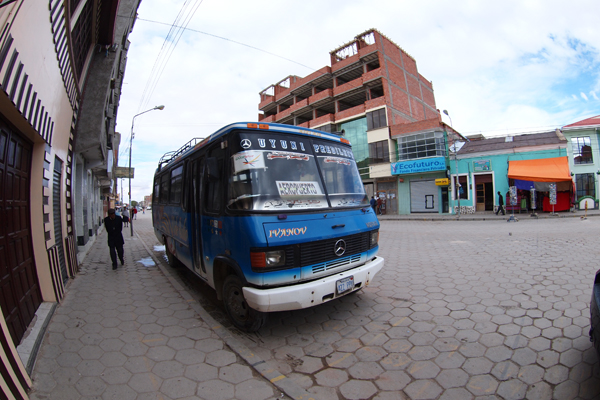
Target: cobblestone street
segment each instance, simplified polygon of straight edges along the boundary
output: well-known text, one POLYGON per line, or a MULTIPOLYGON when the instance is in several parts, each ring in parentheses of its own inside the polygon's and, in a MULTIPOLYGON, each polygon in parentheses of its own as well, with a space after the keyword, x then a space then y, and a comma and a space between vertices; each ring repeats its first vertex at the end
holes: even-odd
MULTIPOLYGON (((524 219, 515 223, 500 219, 485 221, 441 221, 383 220, 380 235, 380 253, 386 260, 385 266, 372 284, 361 292, 312 309, 271 314, 267 325, 256 334, 234 333, 247 347, 319 399, 594 399, 600 395, 600 383, 597 357, 588 337, 591 290, 599 253, 597 239, 600 233, 600 218, 558 218, 554 219, 524 219)), ((178 272, 189 288, 196 286, 201 288, 196 294, 220 321, 227 324, 212 293, 200 282, 184 272, 178 272)))
MULTIPOLYGON (((37 398, 44 398, 46 379, 69 384, 65 371, 73 374, 73 391, 87 384, 97 397, 111 398, 116 386, 124 393, 134 392, 152 398, 249 398, 260 390, 260 398, 279 398, 278 389, 292 398, 340 399, 594 399, 600 396, 600 371, 595 351, 589 341, 589 302, 599 251, 600 218, 524 219, 514 224, 502 219, 479 221, 440 221, 382 220, 380 246, 386 265, 371 284, 360 292, 311 309, 270 314, 267 324, 254 335, 232 329, 213 291, 185 269, 172 269, 165 264, 164 248, 157 243, 148 214, 135 221, 136 237, 128 240, 126 246, 137 246, 126 261, 126 281, 112 281, 116 305, 101 315, 123 327, 122 337, 101 338, 85 332, 96 327, 110 336, 120 327, 98 327, 95 315, 81 308, 78 298, 87 290, 99 301, 101 292, 90 281, 70 289, 66 302, 57 308, 34 375, 37 398), (88 342, 71 351, 63 349, 62 337, 74 334, 72 329, 81 330, 80 338, 69 338, 68 343, 96 339, 98 351, 88 342), (149 311, 138 317, 136 326, 128 318, 132 314, 112 315, 123 307, 149 311), (149 251, 160 268, 139 265, 149 251), (121 304, 127 296, 119 294, 123 288, 134 291, 133 304, 121 304), (76 374, 79 367, 99 374, 96 380, 76 374), (170 288, 173 283, 181 286, 179 293, 189 293, 189 299, 170 288), (186 305, 197 304, 203 311, 195 314, 186 305), (63 362, 70 364, 61 371, 51 371, 63 362), (159 290, 164 298, 162 302, 152 300, 159 290), (173 325, 173 317, 182 319, 180 328, 173 325), (240 346, 228 347, 227 336, 240 346), (66 358, 60 350, 79 354, 66 358), (127 350, 136 352, 129 357, 119 356, 127 350), (111 347, 103 353, 103 346, 120 345, 118 350, 111 347), (159 278, 165 272, 171 284, 159 278), (82 325, 74 327, 73 315, 82 325), (209 376, 192 372, 206 370, 209 376), (180 378, 187 386, 177 386, 180 378), (190 351, 201 355, 195 360, 190 351), (253 374, 246 367, 254 366, 253 374)), ((109 256, 104 246, 101 260, 91 258, 80 280, 93 273, 105 280, 114 271, 93 266, 109 256)))

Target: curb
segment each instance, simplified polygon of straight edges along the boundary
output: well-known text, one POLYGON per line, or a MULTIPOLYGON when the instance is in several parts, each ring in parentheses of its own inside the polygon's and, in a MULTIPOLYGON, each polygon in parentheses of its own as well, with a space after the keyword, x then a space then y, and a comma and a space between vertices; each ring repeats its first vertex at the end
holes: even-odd
POLYGON ((315 400, 312 394, 303 389, 291 379, 280 372, 249 349, 238 340, 224 327, 220 324, 207 312, 171 274, 162 263, 150 250, 136 231, 135 235, 140 241, 147 252, 172 285, 190 306, 210 327, 231 349, 243 359, 257 372, 275 386, 292 399, 303 400, 315 400))
MULTIPOLYGON (((465 215, 458 219, 455 215, 449 216, 434 216, 440 214, 436 214, 429 217, 408 215, 404 216, 396 215, 391 215, 384 218, 378 218, 380 222, 387 221, 432 221, 449 222, 472 221, 501 221, 505 219, 508 221, 512 214, 504 216, 509 218, 502 218, 498 216, 485 214, 480 216, 476 215, 465 215)), ((596 217, 600 216, 599 212, 585 215, 581 215, 577 213, 559 214, 554 215, 550 214, 540 214, 536 217, 532 217, 528 214, 514 214, 514 217, 520 221, 531 221, 543 219, 554 219, 575 218, 579 218, 583 220, 592 217, 596 217)))

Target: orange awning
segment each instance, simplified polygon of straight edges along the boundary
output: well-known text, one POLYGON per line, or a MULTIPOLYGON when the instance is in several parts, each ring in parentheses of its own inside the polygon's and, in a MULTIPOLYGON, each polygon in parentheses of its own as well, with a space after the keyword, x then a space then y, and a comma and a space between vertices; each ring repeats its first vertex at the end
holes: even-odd
POLYGON ((536 159, 526 160, 509 161, 508 178, 528 181, 541 182, 549 182, 570 181, 571 177, 569 169, 568 157, 557 157, 555 158, 536 159))

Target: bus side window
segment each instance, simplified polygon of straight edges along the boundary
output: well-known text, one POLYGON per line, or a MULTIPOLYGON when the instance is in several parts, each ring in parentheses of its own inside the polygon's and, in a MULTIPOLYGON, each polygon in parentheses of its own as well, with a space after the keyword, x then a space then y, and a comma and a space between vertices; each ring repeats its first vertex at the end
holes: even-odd
POLYGON ((169 176, 168 172, 167 174, 163 174, 161 177, 160 186, 160 203, 165 204, 167 204, 169 199, 170 174, 169 176))
POLYGON ((171 170, 171 176, 169 202, 173 204, 179 204, 181 199, 182 191, 183 164, 171 170))
POLYGON ((159 203, 160 185, 160 177, 155 177, 154 185, 153 202, 154 204, 158 204, 159 203))
POLYGON ((225 178, 224 167, 224 152, 219 146, 211 150, 206 161, 204 189, 205 194, 204 199, 205 211, 212 213, 218 213, 222 211, 223 203, 224 203, 223 192, 224 187, 223 182, 225 178), (209 169, 213 172, 220 171, 209 177, 209 169), (215 163, 217 168, 216 171, 214 169, 215 163))

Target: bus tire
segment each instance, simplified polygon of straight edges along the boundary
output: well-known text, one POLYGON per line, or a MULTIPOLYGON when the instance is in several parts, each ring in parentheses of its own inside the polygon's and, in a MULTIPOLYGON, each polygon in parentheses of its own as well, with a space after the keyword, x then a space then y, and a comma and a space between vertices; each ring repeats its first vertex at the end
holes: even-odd
POLYGON ((180 266, 180 262, 176 257, 169 249, 169 247, 166 238, 164 239, 165 247, 165 252, 167 259, 168 265, 173 268, 177 268, 180 266))
POLYGON ((241 279, 236 275, 228 275, 224 281, 222 290, 223 296, 223 304, 230 319, 237 328, 246 332, 254 332, 260 329, 265 323, 267 318, 267 314, 262 312, 257 311, 249 307, 244 298, 242 289, 243 285, 241 279))

